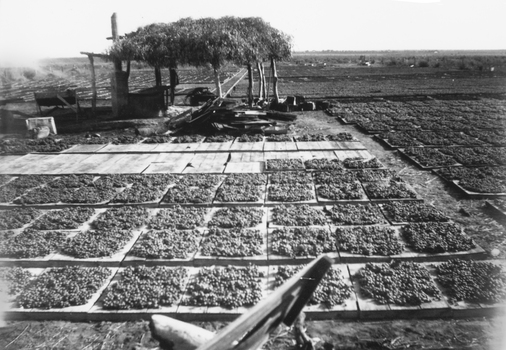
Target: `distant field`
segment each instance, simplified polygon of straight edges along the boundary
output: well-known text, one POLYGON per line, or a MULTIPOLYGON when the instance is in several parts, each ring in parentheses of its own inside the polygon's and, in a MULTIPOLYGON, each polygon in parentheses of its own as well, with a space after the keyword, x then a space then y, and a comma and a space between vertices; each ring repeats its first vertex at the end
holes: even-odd
MULTIPOLYGON (((292 95, 302 95, 312 99, 329 99, 345 97, 374 97, 408 95, 475 94, 506 94, 506 50, 501 51, 370 51, 351 52, 341 51, 309 52, 295 52, 291 61, 278 63, 279 89, 281 97, 292 95)), ((78 88, 80 99, 91 99, 91 76, 88 59, 84 57, 40 60, 38 67, 26 68, 0 68, 0 98, 32 101, 34 92, 58 88, 78 88)), ((185 67, 179 69, 180 88, 198 85, 213 87, 212 71, 204 68, 185 67)), ((142 63, 132 61, 129 87, 132 92, 155 85, 154 70, 142 63)), ((98 59, 95 63, 97 79, 98 99, 110 99, 110 74, 112 67, 110 62, 98 59)), ((243 80, 233 93, 235 97, 246 97, 247 87, 247 80, 243 80)), ((222 82, 238 72, 239 68, 230 64, 222 73, 222 82)), ((162 70, 162 80, 166 85, 169 79, 167 70, 162 70)), ((269 87, 270 69, 266 63, 266 71, 269 87)))

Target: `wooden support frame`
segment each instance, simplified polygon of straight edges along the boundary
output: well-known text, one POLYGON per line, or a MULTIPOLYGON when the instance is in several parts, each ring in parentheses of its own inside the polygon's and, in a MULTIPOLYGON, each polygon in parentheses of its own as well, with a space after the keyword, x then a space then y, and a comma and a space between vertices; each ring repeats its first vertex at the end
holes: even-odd
POLYGON ((80 110, 80 108, 78 96, 77 89, 73 90, 69 89, 65 91, 58 91, 42 93, 34 93, 34 98, 38 108, 39 112, 42 117, 46 116, 53 111, 58 108, 59 105, 68 107, 76 113, 76 121, 78 121, 80 110), (41 106, 55 106, 54 108, 44 114, 42 111, 41 106), (73 107, 71 103, 66 99, 74 99, 75 101, 76 107, 73 107))

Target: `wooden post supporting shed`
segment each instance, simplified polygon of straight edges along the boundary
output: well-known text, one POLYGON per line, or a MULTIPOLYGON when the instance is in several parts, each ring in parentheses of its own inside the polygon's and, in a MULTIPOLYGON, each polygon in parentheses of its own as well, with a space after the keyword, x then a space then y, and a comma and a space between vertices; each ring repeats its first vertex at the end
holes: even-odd
POLYGON ((92 113, 94 118, 96 115, 96 106, 97 96, 96 81, 96 77, 94 63, 94 57, 97 57, 105 59, 110 59, 110 56, 105 54, 99 54, 87 52, 80 52, 81 54, 86 55, 88 56, 90 63, 91 78, 92 98, 92 113))

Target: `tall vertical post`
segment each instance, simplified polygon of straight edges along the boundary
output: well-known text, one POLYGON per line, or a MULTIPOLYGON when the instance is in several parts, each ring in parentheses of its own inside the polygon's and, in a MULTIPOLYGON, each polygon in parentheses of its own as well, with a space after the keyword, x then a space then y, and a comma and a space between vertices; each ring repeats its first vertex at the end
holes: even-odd
MULTIPOLYGON (((122 70, 122 65, 121 58, 113 57, 114 71, 111 75, 111 95, 113 114, 116 117, 120 116, 122 113, 126 112, 126 108, 128 105, 128 73, 123 71, 122 70)), ((117 42, 119 39, 117 21, 117 16, 114 12, 111 18, 111 26, 113 42, 117 42)))
POLYGON ((90 62, 91 78, 92 98, 92 113, 95 118, 96 115, 96 105, 97 97, 96 82, 96 78, 94 64, 94 59, 93 55, 89 54, 88 57, 90 62))

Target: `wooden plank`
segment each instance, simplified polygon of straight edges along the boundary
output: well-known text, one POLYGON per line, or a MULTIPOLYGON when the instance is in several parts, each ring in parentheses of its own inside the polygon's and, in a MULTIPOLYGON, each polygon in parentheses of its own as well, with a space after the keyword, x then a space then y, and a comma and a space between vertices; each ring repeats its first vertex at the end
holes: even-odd
POLYGON ((293 151, 297 151, 297 146, 295 142, 265 142, 264 145, 263 151, 266 152, 280 152, 293 151))
POLYGON ((0 174, 13 174, 11 175, 20 174, 29 174, 31 169, 35 166, 41 162, 50 160, 58 156, 60 154, 29 154, 24 156, 17 159, 12 160, 8 165, 0 170, 0 174))
POLYGON ((79 144, 61 152, 62 153, 93 153, 97 152, 101 149, 108 145, 109 144, 79 144))
POLYGON ((347 158, 352 158, 357 157, 366 159, 370 159, 374 156, 366 150, 335 150, 334 152, 338 159, 342 161, 347 158))
POLYGON ((159 144, 122 144, 118 145, 110 144, 100 149, 97 153, 132 153, 153 152, 159 152, 155 150, 159 144))
POLYGON ((229 150, 232 152, 246 152, 244 151, 253 152, 262 152, 264 147, 264 146, 263 142, 239 142, 235 141, 230 147, 229 150))
POLYGON ((256 162, 263 162, 264 160, 264 154, 260 152, 234 152, 230 153, 230 161, 228 162, 235 163, 256 162))
POLYGON ((24 157, 26 157, 26 155, 0 155, 0 171, 3 175, 4 172, 2 171, 5 169, 9 169, 11 164, 18 161, 20 159, 24 157))
POLYGON ((192 153, 161 153, 143 172, 147 174, 160 173, 176 173, 180 174, 192 160, 195 154, 192 153))
POLYGON ((224 173, 263 173, 265 164, 264 162, 243 162, 233 163, 229 162, 226 166, 224 173))
POLYGON ((162 143, 164 144, 160 144, 155 148, 156 152, 189 152, 193 153, 198 148, 201 143, 162 143))
POLYGON ((210 142, 208 143, 204 142, 200 144, 199 145, 195 150, 195 152, 228 152, 230 149, 232 145, 232 141, 227 141, 229 142, 210 142))
POLYGON ((69 174, 72 173, 66 170, 71 167, 81 163, 91 156, 91 154, 62 154, 57 157, 48 161, 41 162, 30 174, 69 174))
POLYGON ((328 159, 338 159, 333 151, 323 151, 317 150, 315 151, 303 152, 303 154, 304 160, 315 159, 327 158, 328 159))
POLYGON ((204 153, 200 154, 196 154, 189 165, 183 170, 183 173, 223 173, 226 163, 228 159, 228 153, 204 153))
POLYGON ((110 166, 124 157, 125 157, 125 154, 102 154, 96 153, 87 158, 81 162, 73 164, 60 170, 60 173, 72 174, 100 174, 101 170, 110 166))
POLYGON ((99 173, 103 174, 106 173, 135 174, 137 174, 142 172, 157 158, 157 154, 125 154, 122 158, 110 166, 99 169, 99 173))
POLYGON ((341 141, 343 142, 339 142, 340 148, 339 146, 340 149, 353 150, 364 150, 368 149, 360 142, 356 141, 341 141))

